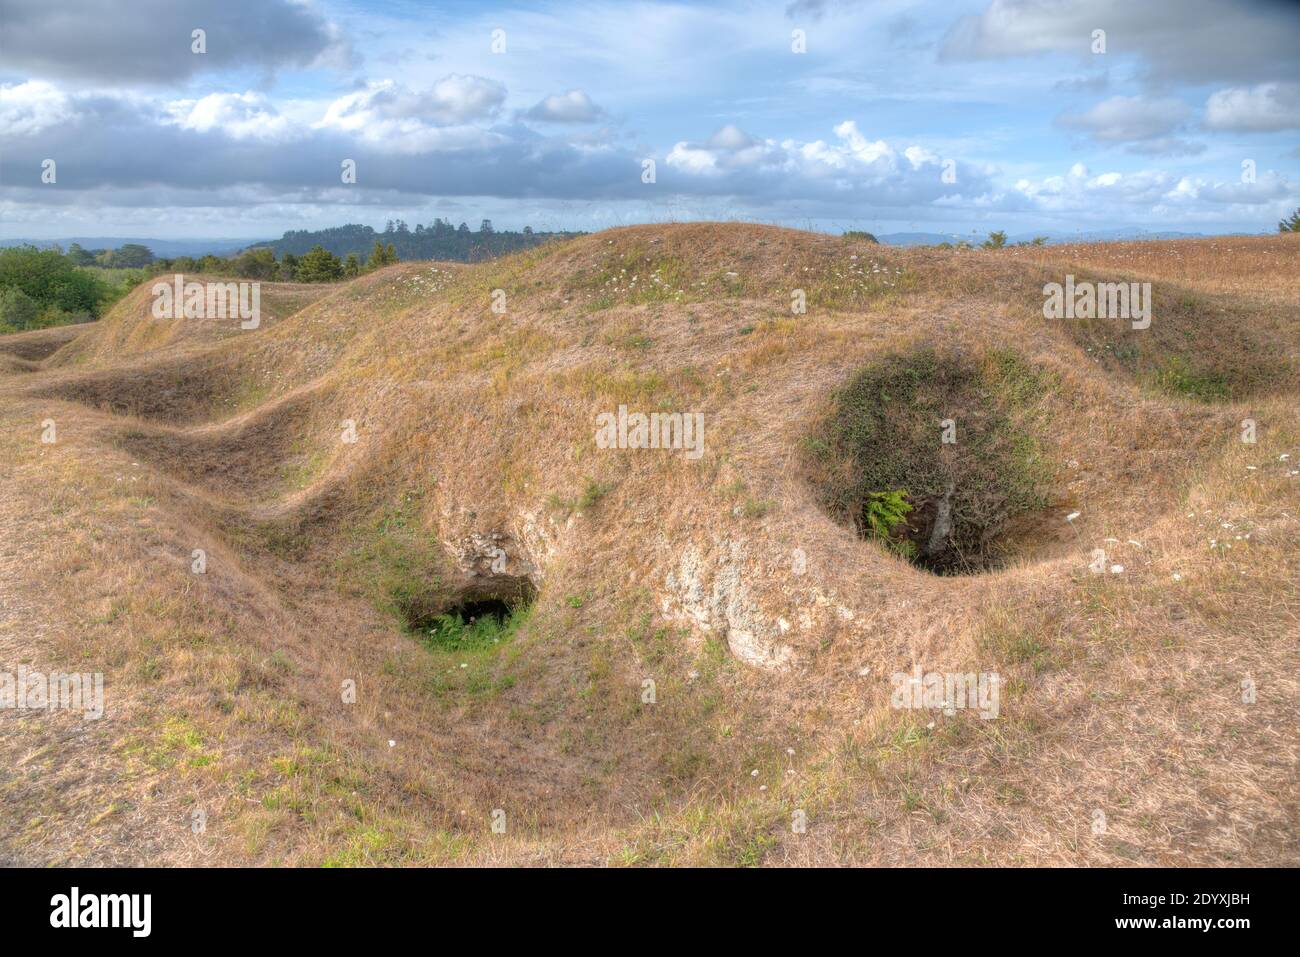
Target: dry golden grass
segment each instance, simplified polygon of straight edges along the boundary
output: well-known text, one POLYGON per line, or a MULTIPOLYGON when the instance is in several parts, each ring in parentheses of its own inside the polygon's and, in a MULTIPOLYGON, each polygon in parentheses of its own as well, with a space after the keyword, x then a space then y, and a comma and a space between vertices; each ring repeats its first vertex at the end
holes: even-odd
POLYGON ((474 267, 406 263, 309 297, 253 334, 155 326, 141 290, 77 338, 0 337, 0 663, 105 672, 109 713, 98 723, 60 714, 0 713, 0 859, 33 863, 302 864, 1296 864, 1300 449, 1293 360, 1300 354, 1300 245, 1272 238, 973 252, 893 249, 767 227, 697 224, 615 230, 474 267), (803 444, 837 388, 876 357, 926 343, 974 353, 1010 347, 1056 379, 1043 445, 1055 466, 1050 508, 1016 539, 1008 568, 944 579, 909 565, 828 518, 809 484, 803 444), (535 584, 538 601, 512 640, 470 651, 431 650, 403 631, 403 609, 436 610, 497 587, 485 542, 506 550, 506 578, 535 584), (1150 337, 1043 321, 1041 285, 1068 270, 1155 281, 1157 310, 1150 337), (998 671, 1004 680, 1000 718, 891 709, 889 676, 920 662, 927 671, 998 671), (621 403, 645 410, 704 412, 705 455, 598 450, 593 419, 621 403), (1198 399, 1148 375, 1173 356, 1225 392, 1198 399), (1089 573, 1095 547, 1124 573, 1089 573), (806 290, 808 314, 790 315, 792 289, 806 290), (1258 422, 1257 444, 1238 441, 1244 417, 1258 422), (190 573, 192 549, 207 551, 207 574, 190 573), (42 420, 57 422, 58 444, 40 443, 42 420), (492 810, 506 810, 507 833, 491 832, 492 810), (492 290, 506 291, 506 314, 491 311, 492 290), (191 832, 193 809, 206 811, 206 833, 191 832), (340 700, 344 680, 357 682, 356 704, 340 700))
POLYGON ((1207 292, 1239 294, 1293 305, 1300 296, 1300 278, 1295 267, 1299 237, 1291 232, 1266 236, 1234 236, 1181 240, 1070 244, 1036 247, 1015 247, 1002 251, 1013 257, 1054 266, 1077 266, 1190 285, 1207 292))

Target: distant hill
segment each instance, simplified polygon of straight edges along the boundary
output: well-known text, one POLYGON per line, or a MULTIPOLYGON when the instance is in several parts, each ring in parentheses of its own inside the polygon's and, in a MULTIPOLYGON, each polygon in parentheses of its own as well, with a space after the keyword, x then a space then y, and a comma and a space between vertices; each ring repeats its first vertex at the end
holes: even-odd
MULTIPOLYGON (((431 259, 467 262, 478 261, 540 244, 552 238, 573 238, 583 232, 544 232, 470 229, 467 224, 456 226, 438 219, 428 226, 409 227, 400 220, 389 223, 383 232, 358 223, 314 231, 302 230, 287 231, 279 240, 237 239, 162 239, 113 236, 76 236, 53 239, 0 238, 0 248, 30 244, 42 249, 58 246, 65 251, 75 243, 88 250, 116 249, 126 244, 146 245, 157 258, 207 255, 228 256, 248 248, 269 247, 280 260, 286 252, 301 256, 318 243, 341 258, 355 252, 363 261, 377 240, 392 245, 401 260, 431 259)), ((1150 231, 1138 227, 1075 233, 1044 232, 1010 235, 1007 243, 1027 242, 1039 235, 1045 235, 1049 244, 1091 242, 1199 238, 1206 234, 1192 232, 1150 231)), ((987 236, 982 233, 903 232, 877 235, 879 243, 896 246, 955 244, 965 241, 978 246, 987 236)))
POLYGON ((494 230, 489 221, 483 221, 476 232, 463 223, 458 227, 437 218, 431 226, 417 225, 412 229, 403 221, 389 222, 382 233, 366 225, 353 224, 313 231, 303 230, 287 231, 280 240, 255 244, 272 250, 278 260, 286 254, 302 255, 318 244, 342 259, 352 252, 364 261, 376 242, 392 246, 401 260, 433 260, 475 262, 538 245, 552 239, 566 239, 584 234, 577 232, 533 232, 528 226, 522 231, 494 230))
MULTIPOLYGON (((1140 228, 1127 228, 1071 233, 1063 233, 1048 231, 1012 235, 1007 238, 1008 245, 1031 241, 1039 236, 1045 236, 1049 244, 1146 240, 1201 238, 1207 234, 1191 232, 1163 231, 1150 231, 1140 228)), ((987 237, 987 233, 945 233, 903 232, 905 233, 878 234, 877 238, 883 244, 899 246, 936 245, 947 242, 954 245, 963 241, 979 246, 987 237)))
POLYGON ((1203 238, 1206 234, 1195 232, 1163 231, 1150 231, 1140 228, 1121 228, 1068 234, 1055 233, 1035 234, 1022 234, 1009 237, 1008 242, 1012 243, 1032 240, 1037 235, 1047 235, 1049 244, 1084 242, 1103 242, 1203 238))
POLYGON ((905 232, 907 233, 877 234, 878 241, 883 244, 899 246, 936 245, 946 242, 954 244, 963 240, 974 242, 973 236, 951 233, 947 234, 918 232, 905 232))
POLYGON ((137 244, 147 246, 158 258, 171 258, 182 256, 200 257, 207 254, 226 255, 257 244, 261 241, 252 239, 193 239, 175 240, 129 237, 97 237, 76 236, 54 239, 26 239, 22 238, 0 239, 0 248, 24 245, 31 245, 44 249, 57 246, 66 252, 73 243, 78 244, 84 249, 116 249, 127 244, 137 244))

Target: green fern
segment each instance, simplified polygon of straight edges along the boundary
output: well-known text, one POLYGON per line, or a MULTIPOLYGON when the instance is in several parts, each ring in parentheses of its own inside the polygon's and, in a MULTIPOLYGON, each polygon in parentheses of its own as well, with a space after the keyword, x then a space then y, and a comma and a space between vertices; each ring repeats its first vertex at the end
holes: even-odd
POLYGON ((914 544, 905 538, 896 538, 895 533, 900 525, 906 525, 907 515, 913 510, 913 506, 907 501, 907 491, 901 489, 897 490, 869 493, 863 507, 862 515, 863 527, 869 534, 882 540, 891 548, 905 555, 910 555, 914 550, 914 544))
POLYGON ((504 620, 491 614, 483 614, 468 622, 458 613, 443 614, 436 617, 424 630, 423 640, 429 648, 456 651, 466 651, 485 648, 511 638, 527 616, 527 609, 521 607, 512 610, 504 620))

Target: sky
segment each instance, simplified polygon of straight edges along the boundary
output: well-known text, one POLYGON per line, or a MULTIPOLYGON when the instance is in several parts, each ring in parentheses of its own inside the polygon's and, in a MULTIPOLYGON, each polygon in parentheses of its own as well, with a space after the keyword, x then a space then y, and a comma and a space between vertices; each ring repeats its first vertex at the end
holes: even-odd
POLYGON ((834 231, 1056 234, 1132 227, 1206 233, 1269 232, 1300 203, 1300 3, 1289 0, 827 0, 679 4, 622 0, 511 3, 330 0, 0 0, 0 238, 88 236, 249 239, 349 223, 493 221, 497 228, 593 230, 636 222, 739 219, 834 231))

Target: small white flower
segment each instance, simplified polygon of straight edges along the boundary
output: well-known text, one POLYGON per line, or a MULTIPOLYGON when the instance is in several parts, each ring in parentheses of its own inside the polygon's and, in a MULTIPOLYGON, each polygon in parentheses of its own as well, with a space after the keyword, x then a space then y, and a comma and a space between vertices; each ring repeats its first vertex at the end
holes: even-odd
POLYGON ((1072 522, 1079 517, 1080 517, 1081 513, 1077 511, 1069 513, 1066 517, 1066 522, 1072 522))
POLYGON ((1120 564, 1112 564, 1109 571, 1113 574, 1121 574, 1124 570, 1124 566, 1120 564))

